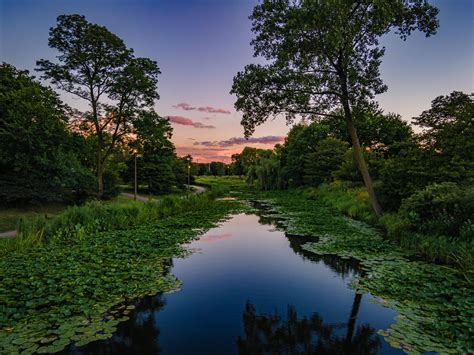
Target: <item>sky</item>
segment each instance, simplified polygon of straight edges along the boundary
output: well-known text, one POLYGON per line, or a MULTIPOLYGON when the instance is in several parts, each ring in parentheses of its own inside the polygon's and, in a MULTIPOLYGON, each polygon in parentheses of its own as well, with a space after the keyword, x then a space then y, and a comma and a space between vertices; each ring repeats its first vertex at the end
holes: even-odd
MULTIPOLYGON (((191 154, 197 162, 221 161, 229 162, 232 154, 241 151, 246 145, 269 149, 282 140, 290 128, 282 117, 259 126, 249 141, 243 140, 243 129, 240 124, 241 114, 234 109, 235 97, 229 94, 234 75, 248 64, 257 62, 250 44, 253 35, 248 17, 258 0, 0 0, 0 61, 12 64, 18 68, 34 71, 38 59, 45 58, 53 60, 57 53, 47 45, 49 28, 55 25, 57 16, 63 14, 83 14, 90 21, 104 26, 123 39, 126 45, 134 49, 136 56, 147 57, 157 61, 162 72, 158 85, 160 99, 156 104, 156 111, 162 116, 170 118, 174 130, 172 139, 179 155, 191 154)), ((426 38, 417 32, 404 41, 391 34, 381 39, 386 51, 381 67, 382 78, 389 90, 376 98, 384 112, 396 112, 408 121, 430 107, 430 103, 436 96, 448 94, 454 90, 474 93, 474 0, 434 0, 430 1, 440 9, 440 27, 436 36, 426 38)), ((63 100, 73 107, 84 110, 84 104, 69 96, 63 94, 63 100)))

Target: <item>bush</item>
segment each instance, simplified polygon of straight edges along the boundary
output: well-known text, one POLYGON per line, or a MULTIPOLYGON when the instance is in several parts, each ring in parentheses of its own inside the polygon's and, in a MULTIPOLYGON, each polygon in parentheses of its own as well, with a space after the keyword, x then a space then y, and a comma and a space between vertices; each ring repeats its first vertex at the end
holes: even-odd
POLYGON ((464 188, 454 183, 449 182, 445 182, 440 184, 433 184, 428 186, 422 190, 415 193, 403 201, 399 213, 401 218, 408 221, 410 230, 416 232, 429 235, 444 236, 454 239, 462 238, 463 240, 470 241, 474 239, 472 219, 474 215, 474 188, 464 188))
POLYGON ((222 197, 226 195, 230 192, 230 188, 228 186, 218 185, 212 185, 210 189, 210 194, 211 198, 217 198, 222 197))

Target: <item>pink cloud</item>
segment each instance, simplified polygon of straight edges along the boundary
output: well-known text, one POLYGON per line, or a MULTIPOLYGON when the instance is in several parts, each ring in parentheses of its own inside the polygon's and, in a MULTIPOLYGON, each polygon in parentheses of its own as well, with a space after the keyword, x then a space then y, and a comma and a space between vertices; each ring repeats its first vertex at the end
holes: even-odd
POLYGON ((235 151, 226 149, 227 148, 210 147, 200 148, 192 146, 193 147, 181 147, 177 146, 176 148, 178 156, 185 156, 189 154, 193 157, 193 162, 205 163, 209 163, 213 161, 218 161, 226 163, 230 163, 231 159, 231 155, 235 153, 235 151))
POLYGON ((208 147, 228 147, 238 145, 242 145, 251 143, 270 144, 276 144, 284 141, 285 137, 283 136, 264 136, 262 137, 251 137, 247 139, 242 137, 233 137, 229 139, 220 141, 207 141, 195 142, 194 145, 200 145, 208 147))
POLYGON ((179 104, 173 106, 174 108, 178 108, 187 111, 196 111, 210 113, 231 114, 231 112, 222 108, 216 108, 212 106, 195 107, 187 103, 177 103, 179 104))
POLYGON ((192 126, 196 128, 213 129, 215 128, 215 126, 209 125, 205 125, 199 122, 195 122, 188 118, 181 116, 169 116, 167 117, 170 122, 182 125, 188 126, 192 126))

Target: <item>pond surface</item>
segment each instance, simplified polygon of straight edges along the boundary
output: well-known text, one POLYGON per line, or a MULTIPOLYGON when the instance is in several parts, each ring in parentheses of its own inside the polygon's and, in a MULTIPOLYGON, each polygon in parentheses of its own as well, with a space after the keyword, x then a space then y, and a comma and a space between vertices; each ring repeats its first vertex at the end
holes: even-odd
POLYGON ((120 324, 118 331, 111 339, 94 343, 79 349, 68 349, 73 353, 116 354, 229 354, 292 353, 345 354, 398 354, 403 352, 393 348, 376 333, 378 329, 387 329, 394 321, 395 311, 370 302, 371 295, 359 295, 347 287, 349 280, 360 272, 356 262, 331 256, 322 257, 303 251, 300 246, 309 239, 299 236, 290 236, 275 228, 275 220, 251 214, 238 214, 216 228, 212 229, 188 245, 194 252, 185 258, 172 260, 171 272, 184 283, 178 292, 146 298, 137 302, 129 321, 120 324))

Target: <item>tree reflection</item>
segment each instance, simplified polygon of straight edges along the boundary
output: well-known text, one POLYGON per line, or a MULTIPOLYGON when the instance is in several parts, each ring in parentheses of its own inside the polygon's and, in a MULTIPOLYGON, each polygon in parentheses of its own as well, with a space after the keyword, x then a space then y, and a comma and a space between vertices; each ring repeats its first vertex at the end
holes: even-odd
MULTIPOLYGON (((136 308, 130 315, 130 319, 124 323, 120 323, 117 330, 110 339, 93 342, 83 347, 77 348, 73 345, 68 347, 63 353, 74 354, 134 354, 156 354, 161 352, 161 348, 159 344, 159 339, 160 331, 157 320, 157 314, 165 307, 166 303, 162 294, 157 294, 159 295, 146 297, 135 303, 136 308)), ((169 273, 173 265, 173 259, 166 259, 163 266, 162 275, 164 276, 169 273)))
MULTIPOLYGON (((317 241, 317 237, 294 235, 285 232, 285 236, 288 238, 290 246, 295 253, 301 256, 305 259, 315 262, 322 262, 334 271, 338 273, 343 279, 360 273, 359 264, 355 259, 342 259, 341 257, 334 255, 319 255, 310 252, 302 248, 303 244, 317 241)), ((257 209, 251 213, 256 214, 259 218, 259 223, 262 224, 275 226, 279 230, 286 231, 286 226, 283 220, 273 211, 269 210, 269 206, 258 202, 253 202, 253 204, 257 209)))
POLYGON ((380 340, 376 334, 375 329, 366 324, 359 326, 355 329, 355 322, 361 298, 356 296, 348 324, 324 324, 323 320, 317 313, 313 313, 309 318, 305 317, 299 319, 294 306, 288 305, 286 318, 277 313, 271 314, 258 314, 253 304, 248 301, 243 314, 243 319, 245 336, 237 339, 238 354, 263 354, 267 353, 276 354, 309 354, 313 353, 322 354, 344 354, 365 355, 376 354, 381 346, 380 340))
POLYGON ((336 255, 318 255, 302 248, 303 245, 309 242, 314 242, 316 238, 311 237, 296 235, 285 233, 285 236, 288 238, 290 246, 295 253, 301 256, 305 259, 315 262, 319 262, 321 261, 332 270, 339 274, 343 279, 360 274, 360 270, 358 261, 351 259, 344 259, 336 255))

